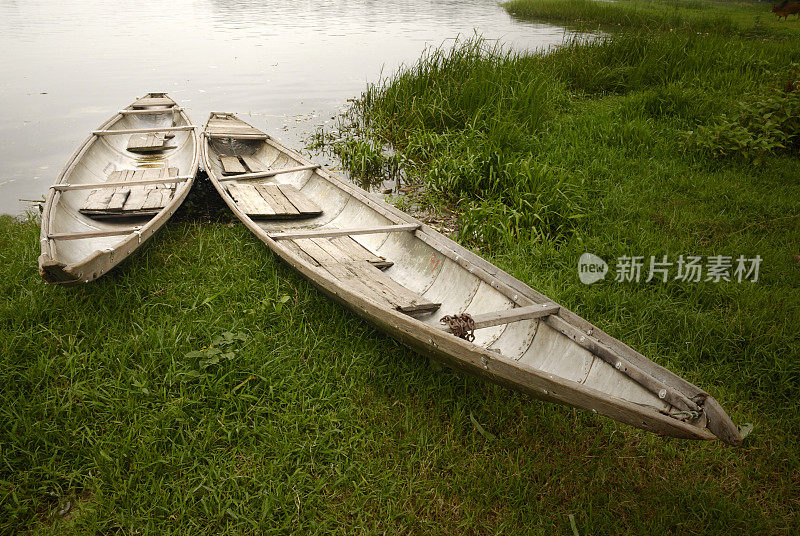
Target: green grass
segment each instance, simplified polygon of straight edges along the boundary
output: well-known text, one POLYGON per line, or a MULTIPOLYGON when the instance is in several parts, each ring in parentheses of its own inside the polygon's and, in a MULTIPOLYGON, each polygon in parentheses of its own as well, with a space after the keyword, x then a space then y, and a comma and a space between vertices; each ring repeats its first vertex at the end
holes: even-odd
POLYGON ((612 2, 593 0, 513 0, 503 5, 516 18, 546 20, 584 29, 602 29, 614 31, 621 29, 641 29, 665 31, 685 31, 705 34, 709 33, 778 39, 796 37, 794 25, 779 21, 770 10, 773 3, 765 2, 732 2, 713 0, 619 0, 612 2))
MULTIPOLYGON (((567 514, 575 514, 581 533, 714 532, 719 529, 768 533, 793 523, 798 441, 787 437, 781 419, 758 414, 751 399, 735 401, 738 391, 713 384, 722 374, 701 367, 687 372, 720 395, 738 419, 754 419, 757 429, 744 449, 659 438, 582 412, 533 401, 511 391, 438 367, 346 314, 282 264, 241 225, 180 223, 168 225, 146 248, 95 284, 74 288, 45 286, 36 272, 38 225, 0 219, 3 277, 0 316, 3 391, 0 407, 0 532, 45 534, 134 533, 238 534, 283 533, 367 534, 382 533, 569 533, 567 514), (207 358, 209 345, 234 353, 213 364, 207 358), (486 438, 471 422, 472 417, 497 439, 486 438), (56 513, 68 500, 74 509, 63 518, 56 513)), ((544 251, 521 276, 586 311, 615 309, 594 295, 587 301, 561 289, 569 279, 544 266, 560 256, 544 251)), ((648 332, 662 322, 618 313, 602 322, 645 350, 653 350, 660 337, 648 332)), ((678 326, 684 336, 718 345, 718 338, 678 326)))
MULTIPOLYGON (((510 54, 473 40, 449 50, 435 50, 364 94, 344 124, 350 166, 380 168, 384 144, 391 143, 422 204, 452 208, 463 220, 459 239, 522 280, 713 394, 738 423, 753 422, 755 429, 740 449, 657 437, 581 411, 540 403, 507 389, 443 368, 392 341, 327 299, 286 266, 223 209, 205 181, 198 181, 184 212, 120 267, 90 285, 69 288, 45 286, 36 272, 38 225, 0 217, 0 534, 330 534, 571 534, 569 515, 574 515, 580 534, 796 534, 800 528, 800 334, 800 160, 795 146, 766 151, 757 162, 745 155, 712 159, 686 134, 700 125, 716 125, 743 100, 767 99, 781 91, 800 59, 799 40, 780 42, 778 32, 758 41, 721 27, 709 35, 630 28, 594 43, 571 43, 548 56, 510 54), (758 283, 580 284, 576 259, 586 250, 611 260, 620 255, 761 255, 764 259, 758 283)), ((742 18, 754 7, 724 7, 742 18)))

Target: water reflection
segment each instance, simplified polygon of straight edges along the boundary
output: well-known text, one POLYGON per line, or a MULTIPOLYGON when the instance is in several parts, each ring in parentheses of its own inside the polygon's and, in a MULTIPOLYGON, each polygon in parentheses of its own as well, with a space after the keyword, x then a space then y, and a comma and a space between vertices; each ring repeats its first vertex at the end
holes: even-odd
POLYGON ((138 95, 151 91, 167 91, 187 109, 196 123, 203 123, 210 110, 251 114, 245 119, 295 147, 318 126, 328 122, 371 81, 401 64, 414 62, 426 45, 439 45, 447 39, 479 33, 518 48, 544 47, 562 41, 563 29, 514 21, 494 0, 428 1, 330 0, 283 2, 205 0, 141 1, 136 3, 32 0, 21 3, 0 0, 0 68, 5 75, 0 85, 0 157, 4 164, 0 180, 0 212, 20 213, 26 206, 19 198, 37 199, 47 189, 69 156, 91 130, 138 95))

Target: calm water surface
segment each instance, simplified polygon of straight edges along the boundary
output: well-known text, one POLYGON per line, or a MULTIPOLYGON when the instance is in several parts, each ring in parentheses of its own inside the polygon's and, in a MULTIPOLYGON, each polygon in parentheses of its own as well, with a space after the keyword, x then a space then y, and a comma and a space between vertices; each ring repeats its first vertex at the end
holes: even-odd
POLYGON ((66 0, 0 0, 0 143, 0 212, 19 214, 32 205, 19 199, 40 199, 69 157, 90 131, 135 98, 149 91, 166 91, 186 109, 196 124, 204 123, 209 111, 227 111, 243 114, 244 119, 298 149, 309 134, 336 115, 371 82, 403 63, 412 64, 426 47, 477 33, 519 50, 545 47, 562 42, 565 30, 554 26, 516 22, 494 0, 380 0, 305 1, 191 0, 121 2, 66 0))

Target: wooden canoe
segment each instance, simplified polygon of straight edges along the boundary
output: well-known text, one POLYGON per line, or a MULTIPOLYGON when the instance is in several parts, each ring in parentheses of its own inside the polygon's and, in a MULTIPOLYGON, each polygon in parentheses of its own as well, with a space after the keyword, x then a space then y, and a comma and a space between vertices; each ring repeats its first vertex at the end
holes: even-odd
POLYGON ((233 212, 266 245, 323 291, 404 343, 426 355, 545 400, 582 408, 661 435, 693 439, 718 439, 737 446, 742 439, 732 420, 709 394, 653 362, 565 308, 393 206, 324 169, 231 114, 213 113, 206 125, 201 146, 204 165, 213 184, 233 212), (469 313, 475 326, 473 342, 457 337, 439 321, 443 316, 469 313))
POLYGON ((42 215, 39 266, 40 274, 49 283, 69 284, 89 282, 103 275, 127 257, 166 223, 188 194, 199 166, 198 128, 192 124, 186 112, 164 93, 149 93, 118 112, 90 135, 71 157, 48 192, 42 215))

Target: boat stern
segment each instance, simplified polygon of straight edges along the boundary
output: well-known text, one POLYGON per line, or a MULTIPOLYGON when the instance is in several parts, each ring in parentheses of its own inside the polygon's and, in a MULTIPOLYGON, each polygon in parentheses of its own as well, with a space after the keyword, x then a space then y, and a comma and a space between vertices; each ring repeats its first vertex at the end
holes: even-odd
POLYGON ((742 438, 739 429, 717 401, 712 396, 707 396, 701 405, 707 420, 706 427, 711 432, 720 440, 727 444, 734 446, 740 446, 742 442, 742 438))
POLYGON ((79 283, 80 281, 69 269, 65 264, 52 259, 46 254, 41 254, 38 259, 39 267, 39 273, 46 282, 52 284, 59 284, 66 285, 79 283))

